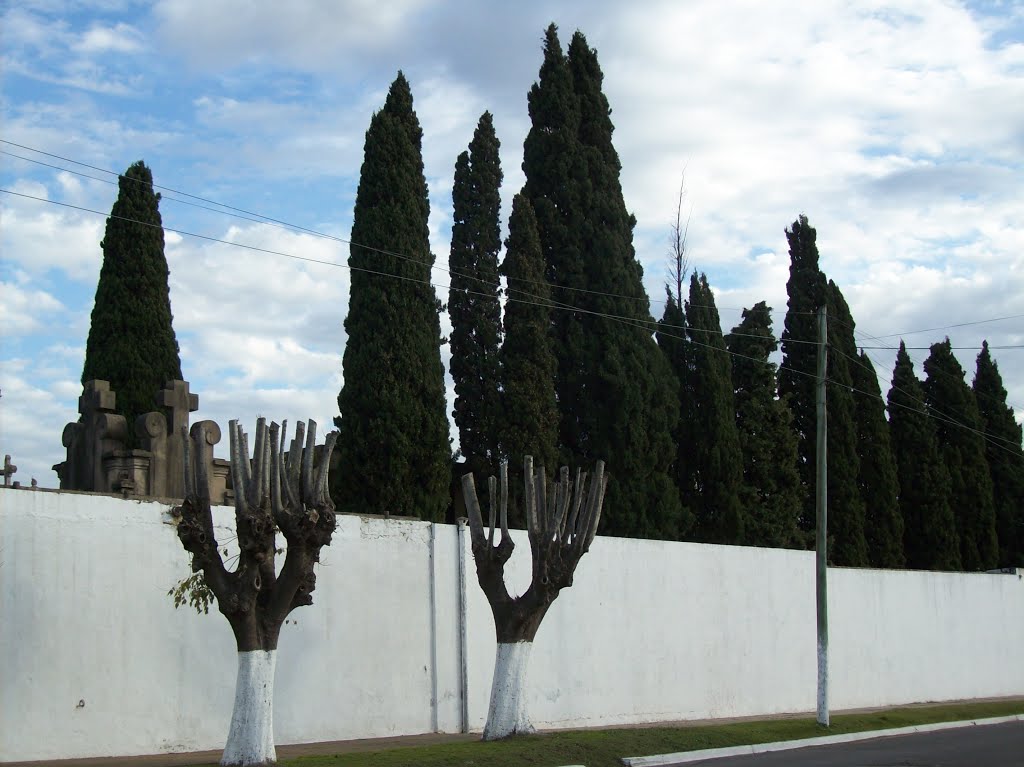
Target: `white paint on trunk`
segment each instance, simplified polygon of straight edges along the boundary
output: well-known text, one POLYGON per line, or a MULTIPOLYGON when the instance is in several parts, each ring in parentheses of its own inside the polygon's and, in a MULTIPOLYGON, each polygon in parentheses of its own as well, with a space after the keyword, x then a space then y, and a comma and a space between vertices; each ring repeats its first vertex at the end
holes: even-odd
POLYGON ((817 698, 817 722, 825 726, 830 725, 829 706, 828 665, 828 652, 827 637, 823 640, 820 636, 817 645, 818 675, 817 698))
POLYGON ((276 650, 266 651, 247 651, 238 653, 238 669, 234 707, 227 743, 220 763, 222 767, 259 767, 276 764, 276 756, 273 731, 273 694, 276 659, 276 650))
POLYGON ((526 683, 529 657, 533 642, 522 641, 513 643, 499 643, 497 647, 489 709, 483 736, 483 740, 493 740, 519 733, 531 733, 535 731, 529 719, 526 706, 526 683))

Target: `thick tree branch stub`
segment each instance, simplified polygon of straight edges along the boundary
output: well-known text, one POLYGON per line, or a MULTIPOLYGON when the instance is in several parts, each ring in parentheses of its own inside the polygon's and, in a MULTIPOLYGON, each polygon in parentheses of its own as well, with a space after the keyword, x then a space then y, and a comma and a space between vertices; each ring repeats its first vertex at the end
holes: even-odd
MULTIPOLYGON (((335 528, 334 508, 327 491, 327 469, 338 433, 329 433, 316 466, 316 423, 310 420, 308 432, 300 421, 287 455, 283 451, 286 429, 260 418, 257 423, 253 456, 248 455, 248 437, 235 420, 230 423, 231 471, 235 489, 235 519, 239 556, 235 572, 227 572, 215 537, 204 463, 192 459, 186 438, 185 462, 186 498, 175 510, 181 518, 176 530, 184 548, 192 554, 192 568, 203 575, 234 632, 238 651, 275 650, 283 621, 294 608, 311 603, 316 581, 314 569, 322 547, 329 544, 335 528), (280 529, 288 544, 280 574, 276 572, 277 533, 280 529)), ((206 437, 201 431, 190 436, 197 441, 206 437)))

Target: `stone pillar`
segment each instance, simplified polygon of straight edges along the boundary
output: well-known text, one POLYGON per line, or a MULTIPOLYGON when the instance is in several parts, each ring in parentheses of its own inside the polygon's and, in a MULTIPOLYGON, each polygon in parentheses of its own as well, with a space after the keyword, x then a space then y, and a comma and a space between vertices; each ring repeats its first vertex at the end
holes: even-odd
POLYGON ((190 432, 195 449, 192 454, 192 459, 197 466, 202 461, 206 466, 206 474, 208 478, 211 503, 216 505, 225 503, 227 476, 223 460, 214 459, 214 446, 220 442, 222 435, 219 425, 215 421, 209 420, 203 420, 192 425, 190 432))
POLYGON ((176 498, 184 498, 184 435, 183 428, 187 430, 189 422, 189 414, 197 410, 199 406, 198 395, 190 393, 188 381, 172 380, 166 383, 163 389, 157 394, 156 403, 163 411, 166 417, 167 439, 166 458, 163 463, 166 480, 165 491, 166 496, 176 498))
POLYGON ((177 497, 168 492, 167 483, 168 443, 167 420, 162 412, 151 412, 141 416, 136 420, 135 429, 141 448, 149 454, 150 460, 147 469, 147 480, 144 488, 138 488, 136 492, 157 497, 177 497))
POLYGON ((67 457, 65 462, 54 467, 60 478, 61 489, 108 492, 107 479, 103 464, 103 458, 105 454, 124 448, 124 440, 127 435, 127 429, 124 417, 115 413, 116 394, 110 388, 109 381, 93 380, 85 383, 78 407, 81 419, 76 423, 68 424, 65 428, 62 441, 67 450, 67 457))

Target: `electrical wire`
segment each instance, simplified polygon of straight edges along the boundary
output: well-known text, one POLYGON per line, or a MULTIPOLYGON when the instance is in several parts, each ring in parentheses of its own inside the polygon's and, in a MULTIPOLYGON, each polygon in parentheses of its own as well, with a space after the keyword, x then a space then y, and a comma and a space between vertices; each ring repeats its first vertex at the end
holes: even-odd
MULTIPOLYGON (((488 282, 482 278, 435 266, 428 262, 406 255, 356 243, 346 239, 323 233, 239 208, 214 201, 182 191, 154 184, 153 187, 175 194, 215 205, 234 212, 230 214, 257 223, 269 223, 278 227, 300 231, 368 250, 444 271, 454 277, 461 277, 472 280, 488 282)), ((657 322, 653 319, 641 319, 593 311, 550 299, 535 301, 513 298, 509 295, 506 300, 527 304, 539 305, 596 316, 637 326, 650 331, 657 327, 657 331, 665 336, 689 341, 699 346, 721 350, 720 347, 709 344, 702 344, 691 339, 667 333, 666 329, 694 332, 702 332, 712 335, 727 335, 721 330, 698 328, 686 325, 671 325, 657 322)), ((318 264, 339 267, 376 275, 427 284, 435 288, 452 290, 452 286, 446 286, 415 278, 367 268, 348 265, 245 244, 165 226, 161 229, 179 234, 221 244, 244 248, 253 251, 318 264)), ((109 170, 6 140, 0 138, 0 142, 114 176, 144 183, 140 181, 109 170)), ((45 202, 81 211, 103 216, 109 215, 100 211, 0 188, 1 192, 41 202, 45 202)), ((0 153, 57 170, 71 173, 105 183, 113 184, 114 182, 2 150, 0 153)), ((1024 315, 1014 315, 951 325, 944 328, 933 328, 914 331, 908 331, 907 335, 917 333, 948 329, 1024 317, 1024 315)), ((627 296, 578 288, 565 288, 561 289, 609 297, 633 300, 650 300, 645 297, 627 296)), ((945 414, 941 417, 936 413, 934 417, 972 431, 977 431, 945 414)), ((224 211, 173 198, 166 198, 171 200, 217 213, 223 213, 224 211)), ((780 365, 777 369, 815 377, 815 375, 780 365)), ((461 288, 466 294, 492 298, 493 295, 461 288)), ((797 339, 787 339, 787 343, 800 343, 818 345, 817 341, 797 339)), ((123 217, 108 216, 154 227, 158 225, 123 217)), ((760 362, 765 361, 726 350, 726 352, 734 356, 760 362)), ((752 334, 733 333, 730 335, 757 338, 764 337, 752 334)), ((887 336, 871 337, 876 341, 905 334, 892 334, 887 336)), ((539 296, 529 294, 524 291, 517 291, 530 298, 540 299, 539 296)), ((849 358, 856 364, 863 364, 859 359, 849 358)), ((799 314, 817 314, 812 311, 799 314)), ((875 376, 884 381, 875 370, 875 376)), ((868 392, 858 392, 872 397, 868 392)), ((712 305, 702 308, 718 308, 712 305)), ((1011 346, 1006 348, 1024 348, 1011 346)), ((888 348, 886 347, 867 347, 871 348, 888 348)), ((839 350, 834 350, 848 357, 839 350)))
MULTIPOLYGON (((163 199, 220 214, 227 215, 256 223, 265 223, 277 228, 302 232, 385 255, 426 265, 428 262, 409 255, 357 243, 347 239, 295 224, 162 185, 153 183, 151 188, 208 204, 202 205, 187 200, 164 196, 163 199)), ((5 144, 94 170, 117 178, 118 182, 112 181, 3 150, 0 153, 25 161, 113 185, 118 184, 121 178, 137 183, 145 182, 101 167, 0 138, 0 143, 5 144)), ((667 304, 666 300, 652 299, 646 296, 628 296, 621 294, 567 286, 553 286, 560 290, 635 301, 646 301, 650 304, 667 304)), ((484 281, 482 278, 448 269, 444 267, 431 265, 441 271, 473 280, 484 281)), ((715 307, 721 310, 742 311, 735 307, 715 307)), ((709 306, 700 308, 713 308, 709 306)))

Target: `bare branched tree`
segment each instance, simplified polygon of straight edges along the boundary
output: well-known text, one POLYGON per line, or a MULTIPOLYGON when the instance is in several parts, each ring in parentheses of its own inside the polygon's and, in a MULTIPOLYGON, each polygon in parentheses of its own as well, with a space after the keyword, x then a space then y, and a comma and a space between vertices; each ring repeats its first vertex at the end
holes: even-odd
POLYGON ((548 609, 562 589, 572 585, 574 573, 580 559, 589 549, 599 524, 607 481, 603 461, 598 461, 591 479, 577 469, 574 482, 570 481, 568 467, 562 467, 558 483, 548 483, 543 466, 534 471, 532 456, 524 458, 524 508, 532 554, 532 581, 525 593, 514 598, 509 594, 504 579, 504 568, 515 547, 508 530, 508 502, 507 461, 500 465, 500 485, 493 475, 489 479, 490 516, 489 533, 485 533, 473 475, 469 472, 462 477, 463 490, 469 515, 472 546, 479 583, 491 606, 498 642, 489 709, 482 739, 491 740, 534 731, 526 709, 525 684, 530 650, 537 631, 548 609), (496 520, 500 525, 500 539, 495 543, 496 520))
POLYGON ((673 295, 678 306, 683 306, 683 296, 682 291, 689 269, 689 259, 686 246, 686 242, 692 207, 684 224, 682 217, 682 208, 685 195, 685 173, 681 179, 676 208, 675 219, 671 227, 670 237, 669 266, 669 277, 675 289, 673 295))
MULTIPOLYGON (((192 573, 202 573, 206 584, 233 629, 238 652, 238 671, 233 715, 221 765, 260 767, 276 763, 272 721, 274 673, 279 632, 285 619, 294 608, 311 603, 316 580, 314 569, 323 546, 329 545, 335 526, 335 512, 327 489, 328 467, 338 433, 328 434, 318 467, 314 467, 316 424, 311 420, 303 449, 304 424, 300 421, 289 450, 285 453, 285 428, 261 418, 257 424, 253 459, 249 458, 248 437, 234 420, 230 424, 231 468, 235 494, 235 518, 239 554, 236 570, 227 570, 214 530, 205 460, 193 460, 188 438, 185 442, 185 500, 172 511, 179 519, 177 530, 181 543, 192 556, 192 573), (278 573, 276 562, 278 529, 288 543, 284 563, 278 573)), ((197 455, 207 435, 208 421, 194 425, 191 436, 197 455)))

